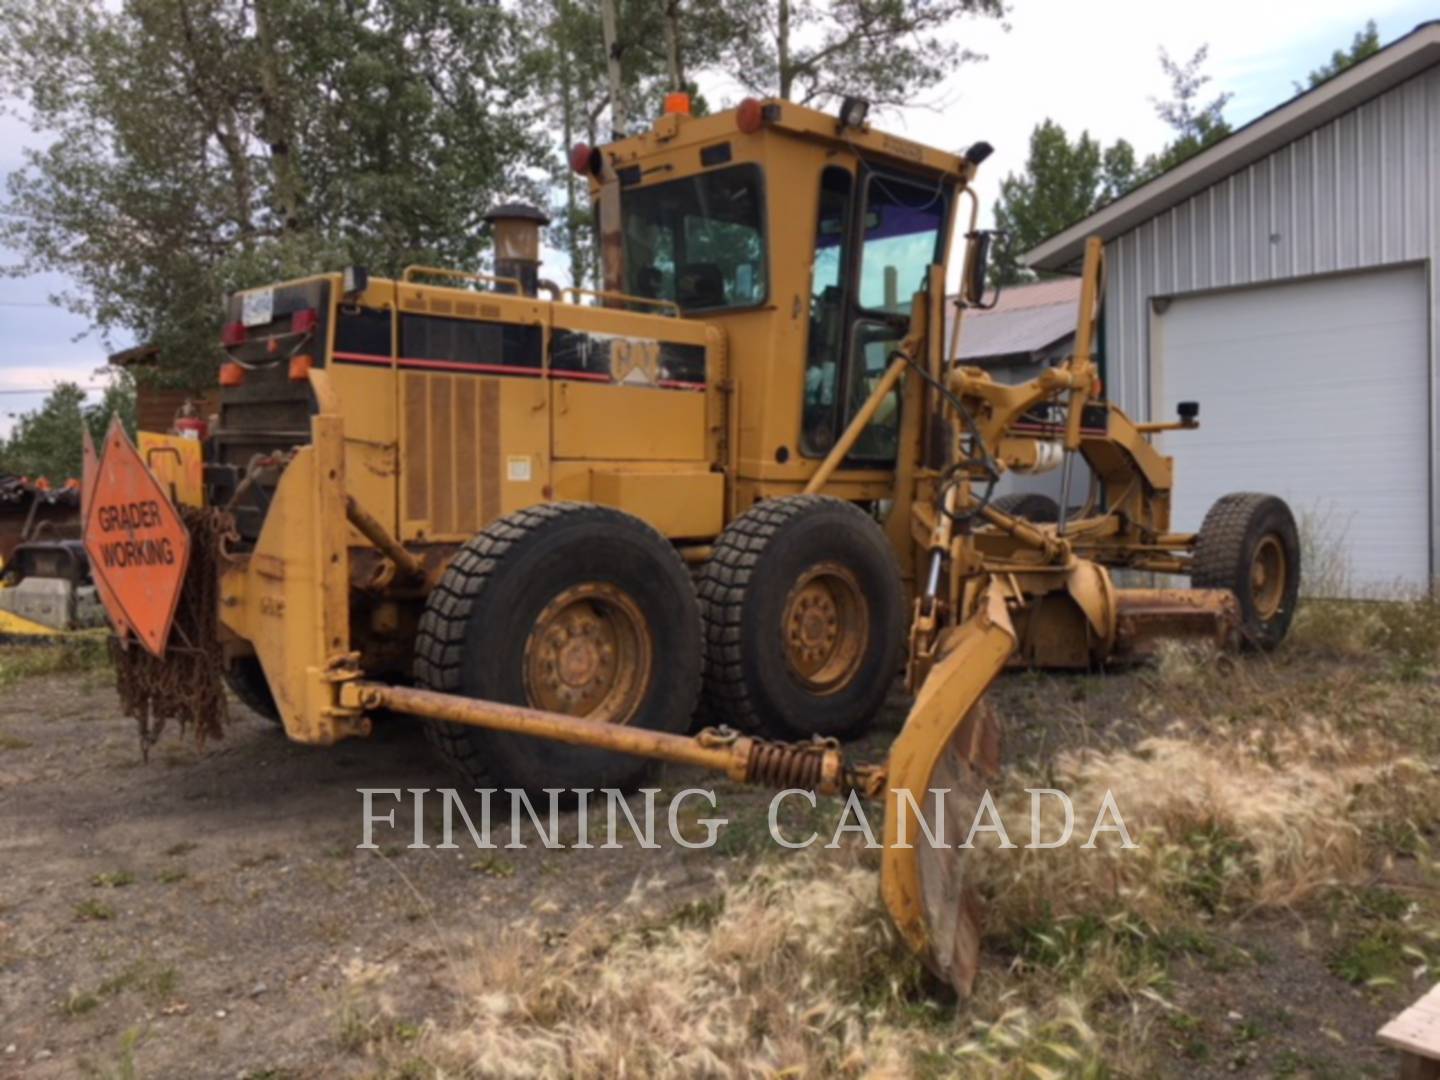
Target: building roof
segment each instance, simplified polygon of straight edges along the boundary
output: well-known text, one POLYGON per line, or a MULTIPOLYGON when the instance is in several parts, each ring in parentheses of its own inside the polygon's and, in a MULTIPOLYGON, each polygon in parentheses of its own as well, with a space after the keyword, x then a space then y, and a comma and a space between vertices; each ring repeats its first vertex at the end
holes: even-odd
POLYGON ((149 365, 158 362, 159 350, 157 346, 150 344, 143 344, 108 355, 108 361, 110 365, 126 368, 138 365, 149 365))
MULTIPOLYGON (((1015 357, 1033 358, 1074 334, 1081 283, 1078 278, 1064 278, 1002 289, 993 310, 968 310, 964 317, 959 350, 959 360, 973 362, 1015 357)), ((947 343, 949 327, 954 324, 947 319, 947 343)))
POLYGON ((1024 256, 1025 264, 1037 269, 1058 270, 1079 264, 1086 236, 1098 235, 1107 242, 1191 196, 1440 61, 1440 20, 1423 23, 1376 54, 1274 108, 1203 151, 1135 189, 1038 245, 1024 256))

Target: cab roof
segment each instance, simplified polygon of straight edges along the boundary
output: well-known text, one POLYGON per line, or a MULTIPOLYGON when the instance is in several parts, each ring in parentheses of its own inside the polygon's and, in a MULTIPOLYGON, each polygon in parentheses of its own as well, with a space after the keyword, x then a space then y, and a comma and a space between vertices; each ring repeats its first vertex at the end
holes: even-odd
POLYGON ((669 113, 658 118, 647 131, 598 147, 591 161, 592 172, 597 164, 612 172, 660 153, 689 146, 699 146, 733 138, 755 138, 770 130, 799 138, 852 149, 866 157, 884 159, 910 167, 951 176, 969 182, 977 167, 963 155, 943 151, 872 127, 868 123, 857 126, 843 126, 837 116, 781 99, 748 100, 739 106, 704 117, 694 117, 684 113, 669 113), (753 111, 758 107, 760 118, 759 129, 749 133, 740 126, 741 109, 753 111))

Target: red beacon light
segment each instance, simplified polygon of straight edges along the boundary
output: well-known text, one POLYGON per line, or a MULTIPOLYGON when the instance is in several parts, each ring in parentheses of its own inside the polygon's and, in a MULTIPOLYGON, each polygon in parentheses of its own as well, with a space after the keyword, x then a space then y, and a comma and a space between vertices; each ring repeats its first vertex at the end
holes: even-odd
POLYGON ((689 117, 692 113, 690 96, 687 92, 677 91, 666 94, 664 101, 664 115, 683 115, 689 117))
POLYGON ((222 327, 221 342, 224 347, 235 347, 244 343, 246 338, 246 328, 242 322, 228 322, 222 327))
POLYGON ((736 118, 737 126, 743 134, 754 134, 762 128, 765 122, 764 109, 760 101, 754 98, 744 98, 736 109, 736 118))
POLYGON ((581 175, 591 175, 599 177, 601 169, 601 156, 598 148, 593 148, 582 142, 574 145, 569 152, 569 164, 573 171, 581 175))

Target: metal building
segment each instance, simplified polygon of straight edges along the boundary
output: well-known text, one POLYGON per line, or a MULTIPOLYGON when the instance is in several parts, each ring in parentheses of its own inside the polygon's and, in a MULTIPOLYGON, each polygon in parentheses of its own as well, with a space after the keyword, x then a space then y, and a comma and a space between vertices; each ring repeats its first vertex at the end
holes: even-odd
POLYGON ((1427 587, 1440 575, 1440 397, 1437 393, 1437 257, 1440 253, 1440 22, 1430 22, 1320 86, 1281 105, 1195 157, 1115 201, 1027 254, 1027 263, 1042 270, 1076 267, 1086 235, 1099 234, 1106 242, 1107 282, 1101 342, 1107 393, 1136 417, 1168 418, 1182 399, 1201 402, 1201 431, 1162 436, 1178 467, 1175 527, 1194 530, 1212 501, 1227 490, 1270 490, 1287 497, 1300 515, 1318 591, 1356 596, 1427 587))

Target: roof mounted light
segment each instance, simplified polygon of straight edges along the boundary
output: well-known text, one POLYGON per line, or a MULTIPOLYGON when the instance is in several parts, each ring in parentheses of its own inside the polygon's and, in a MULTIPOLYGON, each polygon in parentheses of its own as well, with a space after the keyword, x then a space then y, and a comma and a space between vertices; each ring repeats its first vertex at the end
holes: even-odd
POLYGON ((574 145, 569 152, 568 161, 571 168, 575 173, 582 175, 589 175, 599 178, 603 167, 603 161, 600 149, 582 142, 574 145))
POLYGON ((841 128, 863 129, 865 125, 870 103, 866 100, 857 96, 847 96, 843 99, 838 116, 841 128))
POLYGON ((664 101, 664 115, 674 114, 691 116, 691 99, 688 93, 681 91, 666 93, 664 101))
POLYGON ((991 156, 994 150, 992 145, 984 141, 978 141, 970 146, 964 153, 965 159, 973 165, 978 166, 991 156))
POLYGON ((745 134, 754 134, 762 128, 765 122, 764 109, 760 101, 754 98, 746 98, 740 102, 736 112, 736 121, 738 129, 745 134))

